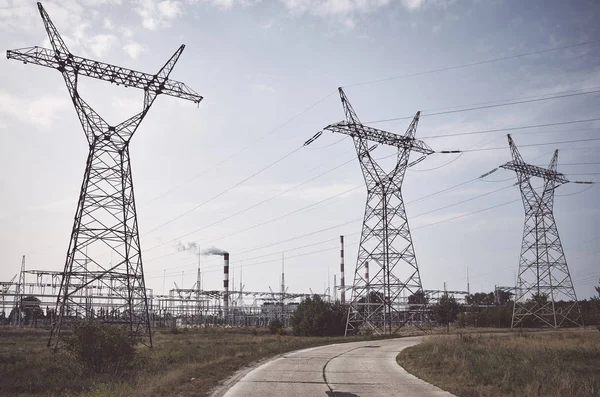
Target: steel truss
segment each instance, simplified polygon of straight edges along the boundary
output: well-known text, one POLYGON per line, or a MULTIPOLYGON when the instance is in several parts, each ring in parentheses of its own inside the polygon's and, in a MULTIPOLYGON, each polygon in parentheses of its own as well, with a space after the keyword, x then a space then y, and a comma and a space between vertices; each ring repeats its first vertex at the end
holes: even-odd
POLYGON ((401 192, 402 183, 407 168, 419 162, 434 151, 423 142, 415 139, 415 135, 420 113, 418 112, 403 136, 363 125, 360 121, 342 89, 338 89, 347 120, 327 126, 324 130, 352 136, 367 188, 367 198, 361 237, 349 308, 346 330, 347 335, 358 332, 362 327, 368 327, 378 334, 392 334, 408 323, 419 325, 424 320, 423 307, 403 305, 401 301, 403 294, 422 294, 423 289, 401 192), (385 171, 370 154, 373 148, 369 142, 392 146, 398 149, 396 166, 389 172, 385 171), (421 157, 409 164, 410 153, 414 151, 420 153, 421 157), (368 279, 363 276, 364 270, 371 265, 370 275, 368 279))
MULTIPOLYGON (((274 319, 280 319, 286 327, 291 326, 291 318, 300 302, 313 294, 295 293, 236 291, 206 290, 174 288, 166 295, 155 295, 151 289, 146 290, 150 323, 154 327, 266 327, 274 319), (230 298, 229 310, 225 311, 224 301, 226 295, 230 298)), ((34 297, 38 299, 39 308, 45 315, 21 325, 29 327, 51 327, 56 317, 53 307, 60 292, 62 272, 52 271, 29 270, 20 273, 19 281, 15 280, 0 282, 0 314, 4 314, 0 319, 6 319, 15 308, 13 301, 24 297, 34 297)), ((111 323, 127 314, 120 303, 122 292, 116 286, 118 280, 112 280, 113 287, 107 287, 105 281, 96 280, 84 286, 74 285, 77 290, 78 300, 85 303, 85 311, 79 306, 68 307, 65 315, 74 321, 83 319, 89 313, 94 313, 94 317, 111 323)), ((325 295, 319 295, 324 299, 330 299, 325 295)))
POLYGON ((500 167, 516 172, 525 211, 525 220, 512 319, 512 328, 536 323, 555 328, 567 326, 583 326, 583 320, 559 235, 553 212, 554 195, 556 187, 569 182, 565 175, 557 171, 558 150, 555 151, 548 169, 543 168, 525 163, 510 135, 507 136, 513 160, 500 167), (536 191, 530 182, 532 177, 543 178, 543 187, 541 192, 536 191))
POLYGON ((60 346, 62 328, 80 317, 68 313, 82 313, 85 319, 126 324, 132 334, 148 346, 152 345, 147 296, 143 271, 129 150, 130 140, 159 94, 165 94, 199 103, 202 97, 181 82, 170 80, 169 76, 184 48, 183 44, 157 73, 152 75, 75 56, 71 54, 43 7, 38 2, 38 8, 53 49, 34 47, 7 51, 8 58, 56 69, 61 72, 88 142, 89 151, 56 306, 56 318, 47 344, 56 350, 60 346), (83 100, 78 91, 78 76, 85 76, 144 90, 144 102, 141 112, 115 126, 110 125, 83 100), (113 308, 121 314, 116 317, 102 318, 88 308, 87 299, 81 297, 81 291, 96 281, 113 292, 113 308), (109 263, 98 258, 108 252, 115 259, 109 263))

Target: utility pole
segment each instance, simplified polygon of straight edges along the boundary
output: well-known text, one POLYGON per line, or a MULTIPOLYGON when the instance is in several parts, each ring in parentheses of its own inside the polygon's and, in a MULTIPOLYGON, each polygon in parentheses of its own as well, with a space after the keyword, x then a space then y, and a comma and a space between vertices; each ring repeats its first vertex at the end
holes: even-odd
MULTIPOLYGON (((131 139, 158 95, 163 94, 199 103, 203 98, 181 82, 170 80, 169 76, 184 49, 183 44, 156 74, 148 74, 72 55, 42 5, 38 2, 38 9, 44 24, 52 49, 33 47, 7 51, 7 58, 56 69, 61 73, 87 139, 89 152, 75 216, 56 308, 57 318, 53 324, 48 344, 55 351, 60 347, 62 328, 77 319, 65 314, 67 308, 83 309, 79 290, 97 281, 110 288, 112 293, 123 298, 110 300, 116 315, 114 320, 126 324, 132 337, 138 338, 148 346, 152 346, 148 301, 143 270, 129 149, 131 139), (117 125, 110 125, 83 99, 78 90, 78 83, 81 76, 91 77, 144 91, 144 103, 139 113, 117 125), (116 264, 109 265, 91 257, 89 261, 98 267, 98 273, 90 273, 86 268, 86 259, 85 251, 88 247, 92 256, 101 256, 107 248, 115 254, 116 264)), ((94 320, 96 315, 90 314, 89 320, 94 320)))
MULTIPOLYGON (((514 171, 517 175, 525 212, 525 221, 519 265, 517 277, 511 328, 520 326, 526 318, 553 328, 564 326, 583 326, 583 320, 554 217, 553 208, 555 189, 559 186, 570 182, 563 173, 557 172, 558 149, 556 150, 547 169, 525 163, 512 137, 507 135, 513 160, 499 167, 514 171), (543 178, 543 187, 541 192, 536 191, 531 184, 531 177, 543 178)), ((574 181, 574 183, 590 184, 591 182, 574 181)))
MULTIPOLYGON (((407 168, 421 161, 434 151, 423 142, 414 138, 421 113, 417 113, 404 135, 399 135, 367 126, 361 123, 342 88, 338 88, 346 120, 327 126, 323 130, 348 135, 352 137, 363 174, 367 190, 367 198, 346 329, 346 336, 358 332, 360 327, 372 328, 376 334, 392 334, 408 322, 413 322, 414 314, 406 310, 405 305, 399 305, 399 299, 405 291, 411 295, 423 290, 421 280, 404 205, 401 188, 407 168), (384 171, 370 153, 378 145, 386 145, 398 148, 396 166, 390 171, 384 171), (363 275, 367 261, 371 267, 370 281, 365 280, 363 275), (370 312, 367 317, 363 307, 371 291, 370 312), (414 151, 422 156, 409 164, 409 156, 414 151)), ((305 144, 311 144, 319 133, 305 144)), ((343 274, 341 282, 343 288, 344 283, 343 274)))

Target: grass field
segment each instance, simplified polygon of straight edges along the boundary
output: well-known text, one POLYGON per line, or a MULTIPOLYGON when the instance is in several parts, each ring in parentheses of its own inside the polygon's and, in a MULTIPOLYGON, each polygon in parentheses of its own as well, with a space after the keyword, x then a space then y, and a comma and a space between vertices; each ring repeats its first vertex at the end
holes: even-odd
POLYGON ((46 347, 48 332, 44 330, 26 329, 0 329, 0 395, 26 397, 52 396, 103 397, 125 396, 132 397, 204 396, 221 381, 252 362, 289 351, 332 343, 359 340, 354 338, 334 338, 300 337, 281 335, 270 335, 266 331, 210 330, 183 331, 177 335, 164 330, 154 333, 154 349, 140 347, 137 361, 134 368, 125 372, 100 375, 86 375, 66 353, 52 354, 46 347))
POLYGON ((600 397, 600 333, 596 330, 575 330, 537 333, 517 333, 506 336, 489 337, 484 335, 452 335, 444 337, 430 337, 420 344, 407 349, 399 354, 397 362, 410 373, 460 397, 538 396, 542 397, 600 397))

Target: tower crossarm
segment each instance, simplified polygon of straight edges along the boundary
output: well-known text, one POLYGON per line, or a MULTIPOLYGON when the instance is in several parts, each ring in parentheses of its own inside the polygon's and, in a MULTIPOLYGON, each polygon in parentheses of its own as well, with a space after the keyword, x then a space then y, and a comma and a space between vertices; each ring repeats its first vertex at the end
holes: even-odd
POLYGON ((569 182, 565 175, 559 172, 549 169, 543 168, 538 166, 532 165, 517 161, 511 161, 500 166, 501 168, 514 171, 521 176, 530 177, 537 177, 542 178, 545 180, 553 181, 557 184, 564 184, 569 182))
POLYGON ((367 140, 382 144, 396 147, 400 149, 406 149, 428 155, 434 153, 432 149, 426 145, 423 141, 399 135, 386 131, 366 126, 362 124, 350 123, 346 121, 343 121, 338 123, 332 124, 324 128, 324 130, 348 135, 354 138, 367 140))
POLYGON ((73 55, 58 53, 51 49, 36 46, 7 51, 7 58, 56 69, 62 72, 70 69, 80 75, 98 79, 125 86, 151 91, 157 94, 164 94, 198 103, 204 98, 182 82, 169 79, 161 79, 159 75, 153 75, 73 55))

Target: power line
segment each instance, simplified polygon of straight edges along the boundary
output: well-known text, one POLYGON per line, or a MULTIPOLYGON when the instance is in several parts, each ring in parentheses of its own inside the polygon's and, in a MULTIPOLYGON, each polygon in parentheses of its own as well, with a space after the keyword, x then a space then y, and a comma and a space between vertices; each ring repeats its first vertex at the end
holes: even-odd
POLYGON ((145 233, 142 235, 147 235, 177 220, 201 207, 218 198, 237 187, 263 172, 275 165, 286 159, 298 151, 302 149, 302 145, 283 156, 271 163, 252 174, 236 183, 207 200, 197 205, 192 208, 187 210, 182 213, 145 233))
MULTIPOLYGON (((572 140, 552 142, 519 145, 519 147, 531 147, 538 146, 555 145, 573 143, 584 142, 595 141, 600 140, 600 136, 599 138, 590 138, 586 139, 572 140)), ((470 152, 486 151, 495 150, 506 150, 506 146, 502 147, 487 148, 473 149, 469 149, 462 151, 458 151, 463 153, 470 152)))
POLYGON ((259 137, 254 139, 240 149, 224 159, 186 181, 172 188, 171 188, 147 202, 143 205, 147 205, 157 200, 190 183, 205 174, 217 168, 221 165, 230 160, 237 157, 241 153, 261 141, 265 138, 288 124, 300 116, 306 113, 327 99, 337 91, 335 89, 328 94, 300 112, 294 115, 259 137))
MULTIPOLYGON (((428 224, 413 228, 413 230, 421 229, 442 223, 448 222, 497 208, 519 201, 519 198, 508 202, 506 202, 482 209, 450 218, 428 224)), ((339 244, 334 247, 328 248, 309 252, 295 255, 291 256, 286 256, 286 259, 310 255, 312 254, 330 251, 334 249, 339 249, 339 244)), ((253 266, 268 263, 282 260, 278 258, 272 260, 255 263, 248 264, 244 263, 249 259, 243 258, 244 264, 239 267, 253 266)), ((218 265, 214 265, 215 270, 205 270, 204 272, 219 271, 218 265)), ((358 242, 345 244, 346 246, 350 246, 358 244, 358 242)), ((353 234, 348 234, 348 236, 354 235, 360 233, 351 233, 353 234)), ((196 264, 198 262, 194 262, 189 264, 192 265, 196 264)), ((273 255, 280 252, 277 252, 269 255, 273 255)), ((212 269, 213 266, 207 268, 212 269)), ((161 276, 154 276, 157 277, 163 277, 161 276)))
MULTIPOLYGON (((434 135, 422 137, 421 139, 428 139, 445 138, 449 137, 471 135, 492 133, 496 132, 511 131, 543 127, 564 125, 589 122, 600 121, 600 118, 594 118, 590 119, 576 120, 569 121, 550 123, 533 125, 512 127, 507 127, 495 129, 486 130, 482 130, 460 133, 449 134, 439 135, 434 135)), ((560 132, 558 131, 551 131, 554 132, 560 132)))
MULTIPOLYGON (((476 196, 457 202, 450 204, 413 216, 412 218, 417 218, 435 212, 450 208, 473 200, 493 194, 511 187, 514 185, 512 184, 507 186, 476 196)), ((344 223, 340 225, 335 225, 321 231, 309 233, 305 235, 260 247, 237 252, 238 255, 250 252, 257 251, 266 247, 276 245, 281 243, 308 236, 333 229, 343 225, 355 222, 360 220, 363 218, 359 218, 344 223)), ((505 203, 500 205, 491 207, 449 219, 457 219, 472 214, 478 213, 504 205, 509 203, 505 203)), ((326 240, 324 241, 299 247, 291 248, 285 251, 289 251, 311 246, 322 244, 332 240, 326 240)), ((243 258, 244 261, 277 254, 278 252, 267 254, 253 258, 243 258)), ((434 224, 429 224, 413 228, 413 230, 417 230, 421 228, 427 227, 434 224)), ((351 236, 359 234, 361 232, 356 232, 354 233, 346 234, 346 236, 351 236)), ((180 266, 183 267, 196 264, 196 261, 187 265, 180 266)), ((246 230, 241 230, 232 234, 235 234, 246 230)), ((413 203, 420 200, 416 199, 410 203, 413 203)), ((444 191, 451 190, 449 189, 444 189, 444 191)), ((456 186, 464 185, 464 183, 456 186)), ((256 226, 255 224, 252 228, 256 226)), ((470 181, 465 182, 469 183, 470 181)))
POLYGON ((373 80, 342 86, 345 87, 353 87, 390 81, 404 78, 413 77, 447 71, 470 67, 518 58, 546 53, 585 45, 598 43, 600 40, 593 40, 589 41, 574 44, 556 47, 530 52, 501 57, 478 61, 447 67, 425 71, 408 74, 373 80))
MULTIPOLYGON (((425 117, 443 115, 478 110, 500 107, 529 103, 565 98, 598 93, 600 89, 599 90, 587 91, 587 92, 567 94, 559 95, 543 98, 516 101, 499 104, 478 106, 469 108, 445 111, 433 113, 422 113, 420 117, 425 117)), ((375 124, 393 121, 411 119, 415 116, 403 116, 399 117, 376 120, 366 122, 363 124, 375 124)))

